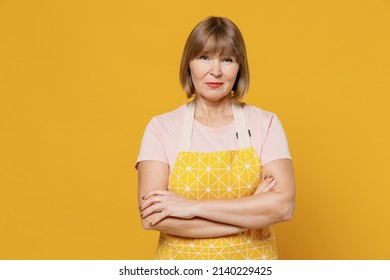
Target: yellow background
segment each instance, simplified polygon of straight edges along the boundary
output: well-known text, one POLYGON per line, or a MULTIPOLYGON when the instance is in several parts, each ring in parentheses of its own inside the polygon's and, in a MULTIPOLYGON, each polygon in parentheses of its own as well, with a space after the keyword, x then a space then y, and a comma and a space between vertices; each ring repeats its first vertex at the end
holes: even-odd
POLYGON ((276 226, 280 258, 285 259, 390 259, 390 192, 389 173, 390 15, 390 1, 369 0, 327 1, 296 0, 274 1, 180 1, 19 1, 1 0, 0 5, 0 231, 0 259, 149 259, 153 257, 158 234, 141 229, 136 203, 137 175, 134 166, 145 126, 152 116, 171 110, 186 102, 178 81, 178 69, 182 50, 189 32, 200 20, 209 15, 227 16, 240 27, 246 41, 251 71, 251 85, 246 102, 277 113, 285 128, 294 160, 297 188, 296 211, 292 221, 276 226))

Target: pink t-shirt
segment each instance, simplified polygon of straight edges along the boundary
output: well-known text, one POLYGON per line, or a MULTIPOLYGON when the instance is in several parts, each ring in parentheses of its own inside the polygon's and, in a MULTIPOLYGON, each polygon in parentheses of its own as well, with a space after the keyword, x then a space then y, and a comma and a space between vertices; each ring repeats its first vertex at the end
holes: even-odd
MULTIPOLYGON (((137 163, 146 160, 155 160, 167 163, 171 171, 179 151, 182 125, 183 125, 186 108, 186 103, 175 110, 152 118, 145 130, 137 163)), ((243 110, 247 127, 250 132, 250 138, 252 145, 256 150, 260 158, 262 165, 274 160, 282 158, 291 158, 286 137, 282 126, 279 120, 275 114, 261 109, 251 105, 245 104, 243 110)), ((236 135, 237 130, 235 120, 223 127, 208 127, 203 125, 194 119, 191 143, 191 152, 213 152, 227 150, 235 150, 240 149, 239 142, 236 135)))

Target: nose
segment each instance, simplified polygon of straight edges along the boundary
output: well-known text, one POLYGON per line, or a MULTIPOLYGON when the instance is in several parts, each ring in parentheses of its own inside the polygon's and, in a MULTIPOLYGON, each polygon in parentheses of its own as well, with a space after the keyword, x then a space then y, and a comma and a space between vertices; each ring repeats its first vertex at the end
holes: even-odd
POLYGON ((212 61, 211 69, 210 70, 210 74, 212 74, 214 76, 220 76, 222 74, 221 69, 220 60, 218 59, 216 59, 212 61))

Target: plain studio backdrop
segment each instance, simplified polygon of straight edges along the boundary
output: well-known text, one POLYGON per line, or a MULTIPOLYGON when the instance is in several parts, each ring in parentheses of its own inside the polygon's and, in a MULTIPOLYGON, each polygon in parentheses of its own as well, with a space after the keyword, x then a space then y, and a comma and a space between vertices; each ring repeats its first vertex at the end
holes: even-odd
POLYGON ((389 181, 390 57, 390 1, 380 0, 313 1, 309 0, 251 1, 220 0, 216 1, 91 1, 20 1, 0 0, 0 259, 152 259, 156 248, 158 233, 142 230, 137 205, 137 174, 134 168, 144 129, 151 117, 174 109, 187 101, 178 80, 180 58, 186 38, 197 23, 208 15, 225 16, 234 21, 242 31, 247 47, 251 78, 250 90, 244 101, 277 114, 285 128, 293 160, 297 185, 296 210, 292 221, 275 225, 280 259, 390 259, 390 185, 389 181))

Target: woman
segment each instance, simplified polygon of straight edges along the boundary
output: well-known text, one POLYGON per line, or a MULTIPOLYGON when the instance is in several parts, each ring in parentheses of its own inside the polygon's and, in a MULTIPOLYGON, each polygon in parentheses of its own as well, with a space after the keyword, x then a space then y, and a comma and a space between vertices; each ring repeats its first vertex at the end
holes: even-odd
POLYGON ((137 165, 139 177, 139 207, 143 227, 148 230, 160 230, 160 238, 155 259, 277 259, 276 241, 270 225, 291 219, 294 207, 295 186, 291 159, 283 129, 276 115, 239 101, 248 90, 249 74, 244 40, 236 25, 226 18, 218 17, 209 17, 200 22, 189 35, 183 53, 180 71, 180 80, 188 98, 194 97, 193 101, 165 114, 153 118, 146 128, 137 165))

